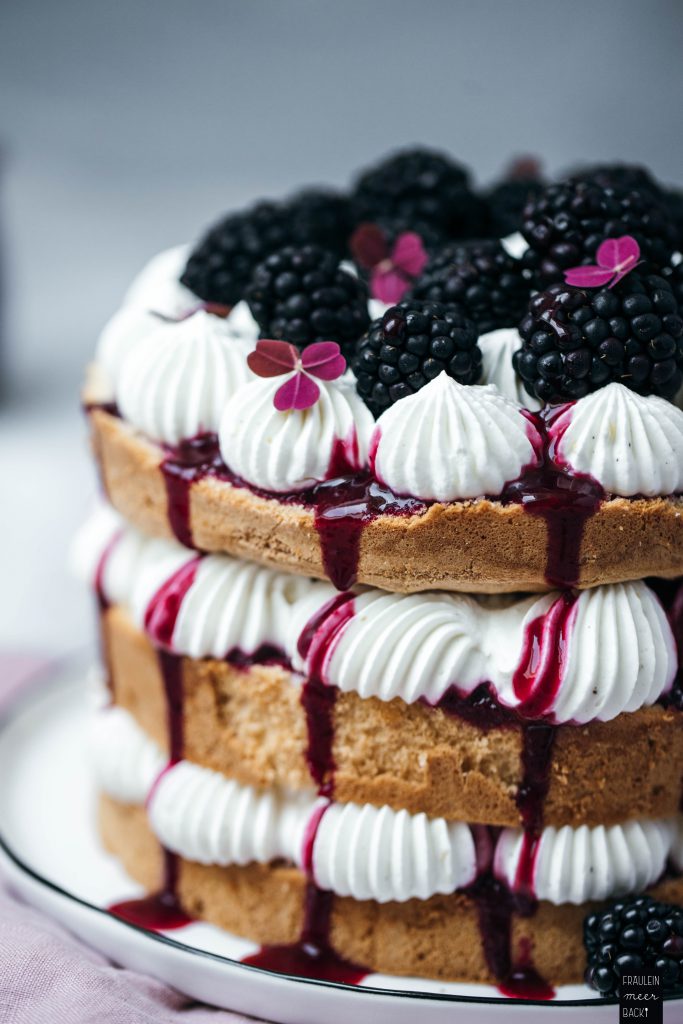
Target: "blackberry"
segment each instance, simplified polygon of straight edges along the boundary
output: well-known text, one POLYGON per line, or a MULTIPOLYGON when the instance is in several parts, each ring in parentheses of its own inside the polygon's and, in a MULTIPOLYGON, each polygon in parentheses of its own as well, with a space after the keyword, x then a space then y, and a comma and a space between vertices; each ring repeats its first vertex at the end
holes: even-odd
POLYGON ((336 253, 340 258, 347 254, 347 245, 353 226, 350 199, 343 194, 332 190, 320 188, 310 188, 297 193, 287 201, 286 208, 291 224, 290 235, 285 242, 293 245, 316 244, 336 253))
POLYGON ((352 367, 357 378, 357 391, 375 416, 399 400, 418 391, 443 371, 462 384, 476 383, 480 376, 482 358, 476 325, 456 307, 414 300, 404 301, 386 311, 384 315, 372 323, 366 336, 359 343, 352 367))
POLYGON ((683 908, 659 902, 648 896, 639 897, 614 903, 601 912, 591 914, 584 920, 584 943, 587 954, 586 982, 607 998, 619 995, 620 978, 624 974, 642 974, 653 968, 660 972, 663 992, 671 992, 683 986, 683 908))
POLYGON ((603 188, 615 188, 629 191, 633 189, 648 192, 660 199, 662 195, 661 188, 653 176, 645 167, 635 164, 614 163, 591 165, 577 168, 567 179, 573 182, 584 181, 597 185, 603 188))
POLYGON ((615 380, 642 394, 655 394, 667 398, 673 397, 683 382, 683 321, 670 283, 660 276, 632 271, 612 289, 586 290, 563 285, 555 285, 531 299, 528 312, 519 328, 524 345, 513 355, 513 364, 528 391, 543 401, 556 402, 578 399, 615 380))
POLYGON ((524 257, 525 265, 532 271, 536 285, 540 288, 563 281, 563 270, 576 266, 593 263, 599 244, 607 238, 631 235, 638 241, 643 259, 658 269, 668 265, 675 246, 676 234, 666 209, 660 201, 648 191, 626 190, 611 186, 607 188, 585 181, 570 181, 549 186, 524 209, 522 231, 529 245, 524 257))
POLYGON ((540 160, 532 156, 523 156, 515 159, 508 167, 506 172, 501 180, 484 193, 484 200, 487 206, 488 228, 487 235, 493 238, 502 238, 521 230, 522 220, 522 213, 528 202, 542 192, 545 186, 542 177, 540 160))
POLYGON ((336 255, 317 246, 308 245, 300 247, 287 246, 270 255, 256 267, 245 292, 245 297, 264 337, 286 340, 302 348, 316 341, 325 340, 337 341, 346 357, 352 353, 356 342, 366 330, 369 323, 367 287, 361 280, 340 266, 336 255))
POLYGON ((287 210, 280 204, 264 200, 241 212, 229 214, 209 229, 192 252, 181 277, 181 282, 204 301, 228 306, 232 306, 243 298, 244 289, 256 265, 270 253, 288 243, 292 224, 287 210))
POLYGON ((683 310, 683 263, 680 263, 674 267, 667 268, 663 273, 663 275, 671 286, 679 306, 679 310, 683 310))
POLYGON ((522 230, 522 215, 527 204, 541 194, 545 186, 540 180, 520 180, 501 181, 483 194, 487 206, 488 234, 493 238, 502 238, 522 230))
POLYGON ((497 240, 467 242, 443 249, 432 258, 407 297, 458 305, 466 315, 474 321, 480 333, 487 333, 498 328, 517 325, 527 308, 530 292, 529 282, 524 277, 521 263, 509 255, 497 240))
POLYGON ((468 172, 444 154, 426 149, 415 148, 393 154, 377 165, 362 173, 355 183, 353 198, 356 220, 375 222, 383 218, 399 218, 411 225, 426 222, 451 237, 468 237, 479 233, 484 216, 484 205, 470 190, 468 172))

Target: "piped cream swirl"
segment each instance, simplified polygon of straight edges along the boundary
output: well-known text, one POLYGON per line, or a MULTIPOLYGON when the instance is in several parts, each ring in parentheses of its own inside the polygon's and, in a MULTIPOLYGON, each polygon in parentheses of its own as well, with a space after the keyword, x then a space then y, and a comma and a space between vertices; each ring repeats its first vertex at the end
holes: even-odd
MULTIPOLYGON (((399 595, 366 588, 348 599, 344 619, 324 653, 322 668, 324 682, 364 697, 436 704, 451 686, 464 696, 481 683, 488 683, 501 705, 523 710, 515 685, 532 624, 542 619, 541 639, 546 637, 557 607, 567 599, 556 593, 506 600, 501 604, 462 594, 430 593, 399 595)), ((297 640, 314 616, 317 624, 310 650, 314 652, 327 633, 327 617, 320 612, 336 592, 329 584, 277 572, 220 554, 200 556, 173 541, 147 538, 129 527, 106 506, 85 527, 75 548, 80 575, 92 583, 101 563, 100 582, 107 600, 128 609, 139 628, 144 628, 151 601, 163 586, 190 561, 197 561, 197 569, 180 605, 171 642, 173 650, 195 657, 224 657, 236 649, 251 655, 264 643, 281 649, 303 674, 311 668, 297 653, 297 640)), ((591 588, 575 596, 556 669, 557 681, 543 714, 555 723, 605 721, 652 704, 669 691, 678 667, 676 646, 668 618, 656 594, 643 580, 591 588)), ((555 656, 556 639, 551 631, 542 644, 543 662, 555 656)))
POLYGON ((114 798, 146 802, 151 828, 164 847, 188 859, 205 864, 244 864, 284 858, 305 868, 307 841, 312 837, 311 865, 317 885, 341 895, 384 902, 400 901, 451 892, 473 881, 478 871, 477 846, 470 826, 383 807, 329 804, 312 793, 254 789, 186 760, 163 769, 163 755, 126 710, 107 708, 96 715, 91 754, 100 786, 114 798))
POLYGON ((229 468, 248 483, 272 492, 284 492, 301 490, 327 478, 336 447, 342 445, 347 464, 353 469, 360 469, 367 465, 369 443, 374 425, 370 412, 357 395, 352 382, 346 377, 330 382, 316 381, 321 395, 312 407, 302 410, 278 411, 272 403, 285 378, 279 377, 256 380, 232 394, 225 406, 220 425, 219 440, 222 457, 229 468))
POLYGON ((437 893, 450 893, 473 882, 478 875, 477 852, 473 833, 468 825, 395 810, 387 806, 379 807, 350 804, 331 804, 321 819, 313 849, 313 873, 317 884, 338 894, 360 900, 372 899, 381 902, 414 898, 425 899, 437 893))
POLYGON ((394 404, 382 414, 377 423, 374 469, 378 478, 398 494, 439 501, 452 501, 500 494, 506 483, 517 478, 524 467, 536 464, 540 440, 534 427, 523 415, 519 406, 505 397, 493 386, 466 386, 458 384, 444 372, 418 392, 394 404))
POLYGON ((482 642, 483 622, 482 609, 475 600, 464 595, 435 594, 395 595, 372 590, 359 595, 354 601, 354 611, 324 666, 325 678, 345 692, 356 692, 362 697, 378 697, 386 702, 398 696, 409 704, 423 698, 435 704, 454 680, 462 690, 468 691, 485 677, 487 670, 482 642))
MULTIPOLYGON (((285 858, 301 868, 311 867, 316 884, 339 895, 382 902, 422 899, 467 887, 488 864, 478 854, 487 844, 477 842, 471 826, 382 806, 330 803, 311 792, 254 789, 186 760, 163 769, 164 756, 126 710, 109 707, 96 714, 89 752, 100 787, 117 800, 146 804, 152 830, 164 846, 186 858, 204 864, 245 864, 285 858)), ((493 865, 495 874, 514 891, 529 887, 536 897, 558 905, 604 899, 645 889, 660 878, 670 854, 676 863, 680 860, 681 817, 670 819, 641 819, 614 826, 543 828, 534 847, 519 829, 503 829, 495 842, 493 865)))
POLYGON ((178 245, 160 252, 151 258, 130 284, 124 296, 123 305, 136 307, 153 312, 172 319, 182 318, 201 304, 201 300, 188 289, 179 282, 189 254, 189 245, 178 245))
POLYGON ((172 444, 204 432, 216 432, 226 403, 251 377, 246 361, 250 346, 232 335, 223 319, 200 310, 184 320, 163 324, 133 347, 123 361, 116 389, 118 406, 126 419, 152 439, 172 444))
POLYGON ((672 403, 656 396, 642 397, 616 381, 578 401, 561 414, 553 423, 550 432, 555 440, 559 457, 576 472, 587 474, 594 479, 609 493, 622 496, 642 495, 648 497, 676 494, 683 490, 683 412, 672 403))
MULTIPOLYGON (((674 827, 671 820, 652 820, 642 819, 611 826, 544 828, 531 855, 532 867, 531 889, 536 898, 556 904, 578 904, 641 891, 656 882, 663 873, 672 844, 674 827)), ((494 873, 514 891, 520 887, 520 865, 528 853, 528 841, 520 829, 503 829, 497 843, 494 858, 494 873)))

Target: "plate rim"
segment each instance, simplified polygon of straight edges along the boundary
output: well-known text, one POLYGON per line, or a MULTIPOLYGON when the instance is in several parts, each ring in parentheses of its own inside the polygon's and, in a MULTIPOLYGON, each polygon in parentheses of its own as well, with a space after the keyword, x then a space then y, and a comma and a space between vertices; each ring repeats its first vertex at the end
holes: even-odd
MULTIPOLYGON (((355 985, 277 972, 183 943, 166 934, 155 932, 117 917, 107 909, 80 897, 47 878, 30 866, 13 850, 0 822, 0 850, 15 867, 34 882, 61 898, 116 925, 186 954, 241 969, 254 975, 262 975, 320 989, 330 989, 347 993, 357 992, 377 996, 457 1004, 551 1007, 576 1008, 618 1006, 618 999, 597 996, 584 999, 559 999, 545 1000, 499 996, 460 995, 404 989, 381 988, 370 985, 355 985)), ((92 648, 85 649, 48 660, 46 664, 34 670, 0 710, 0 739, 5 731, 24 714, 28 713, 42 702, 69 689, 83 688, 83 676, 92 663, 92 648), (46 690, 49 682, 54 688, 52 694, 46 690), (77 680, 80 669, 81 678, 77 680)), ((669 994, 662 997, 665 1002, 681 1001, 682 995, 669 994)))

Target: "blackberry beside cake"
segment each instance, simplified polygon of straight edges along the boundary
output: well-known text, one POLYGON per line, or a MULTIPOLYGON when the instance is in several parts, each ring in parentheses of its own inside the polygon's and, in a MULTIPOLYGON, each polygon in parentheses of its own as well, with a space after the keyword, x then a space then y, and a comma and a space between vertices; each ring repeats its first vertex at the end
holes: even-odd
POLYGON ((683 851, 680 659, 683 558, 683 412, 676 401, 683 382, 683 320, 679 312, 676 233, 665 190, 632 180, 623 167, 593 168, 560 184, 529 183, 528 200, 503 211, 524 234, 497 240, 501 197, 520 198, 517 186, 476 194, 464 170, 441 154, 410 150, 362 174, 349 196, 313 190, 226 216, 194 247, 163 252, 141 272, 103 333, 85 387, 85 405, 107 502, 79 538, 83 570, 97 592, 109 699, 93 720, 93 768, 101 790, 100 825, 104 843, 152 896, 112 910, 153 927, 179 927, 189 918, 205 919, 262 945, 249 961, 278 970, 353 982, 371 971, 498 984, 506 994, 550 995, 555 985, 587 979, 606 995, 614 991, 623 965, 665 963, 670 986, 679 979, 683 851), (633 915, 660 921, 659 939, 596 941, 607 914, 622 915, 631 899, 633 915))

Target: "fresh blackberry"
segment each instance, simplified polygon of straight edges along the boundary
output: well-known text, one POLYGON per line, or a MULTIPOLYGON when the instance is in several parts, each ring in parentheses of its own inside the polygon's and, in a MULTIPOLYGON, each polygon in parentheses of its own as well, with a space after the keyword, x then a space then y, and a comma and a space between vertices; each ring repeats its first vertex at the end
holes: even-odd
POLYGON ((407 297, 458 305, 466 315, 474 321, 481 334, 503 327, 516 326, 527 308, 530 292, 530 285, 523 275, 521 263, 509 255, 497 240, 467 242, 445 248, 434 256, 413 286, 407 297))
POLYGON ((287 246, 270 255, 256 267, 245 292, 245 297, 264 337, 286 340, 302 348, 314 342, 324 340, 337 341, 346 357, 353 351, 355 344, 365 331, 369 323, 367 287, 361 280, 340 266, 336 255, 317 246, 308 245, 300 247, 287 246))
POLYGON ((483 194, 487 209, 488 225, 487 236, 494 238, 502 238, 521 230, 523 210, 530 201, 541 193, 545 187, 542 177, 540 161, 532 156, 523 156, 515 159, 509 166, 502 179, 483 194))
POLYGON ((411 224, 426 222, 451 237, 469 237, 479 233, 485 210, 483 204, 470 190, 468 172, 444 154, 430 150, 416 148, 395 153, 363 173, 356 181, 353 194, 356 222, 368 221, 375 222, 382 218, 399 218, 411 224))
POLYGON ((488 234, 493 238, 503 238, 522 229, 522 215, 527 204, 541 194, 545 186, 540 180, 510 180, 501 182, 484 193, 484 200, 486 204, 488 215, 488 234))
POLYGON ((581 181, 588 182, 604 188, 615 188, 628 191, 633 189, 648 192, 661 199, 662 193, 661 187, 649 171, 645 167, 636 164, 614 163, 608 164, 587 165, 578 168, 570 175, 568 180, 575 182, 581 181))
POLYGON ((583 181, 575 182, 570 181, 549 186, 524 209, 522 231, 529 245, 524 257, 525 265, 532 271, 536 285, 540 288, 562 281, 565 269, 594 262, 596 250, 604 239, 630 235, 636 239, 644 259, 658 269, 668 265, 675 246, 675 232, 666 209, 659 200, 648 192, 607 187, 583 181))
POLYGON ((683 309, 683 263, 680 263, 675 266, 670 267, 663 271, 663 275, 670 285, 678 302, 679 309, 683 309))
POLYGON ((229 306, 236 304, 243 297, 244 289, 256 265, 270 253, 289 242, 291 223, 289 212, 280 204, 263 200, 244 211, 230 214, 210 228, 193 250, 181 277, 181 282, 204 301, 229 306))
POLYGON ((528 391, 543 401, 556 402, 578 399, 613 381, 621 383, 641 394, 655 394, 667 398, 673 397, 683 382, 683 321, 670 283, 660 276, 632 271, 614 287, 597 290, 581 289, 559 284, 533 296, 519 329, 524 345, 513 355, 513 364, 528 391))
POLYGON ((584 922, 584 943, 587 955, 586 983, 606 997, 618 996, 621 975, 646 973, 650 968, 660 972, 663 993, 671 992, 683 986, 683 908, 659 902, 648 896, 639 897, 614 903, 601 912, 588 915, 584 922))
POLYGON ((386 311, 383 317, 373 321, 366 336, 359 343, 352 367, 357 379, 357 391, 376 417, 392 404, 418 391, 443 371, 462 384, 474 384, 480 378, 482 358, 476 325, 456 307, 412 299, 404 301, 386 311))
POLYGON ((285 204, 291 223, 291 229, 287 244, 297 245, 308 244, 317 244, 337 254, 340 258, 346 255, 348 241, 353 226, 350 199, 345 195, 336 191, 320 188, 308 188, 294 195, 285 204))

